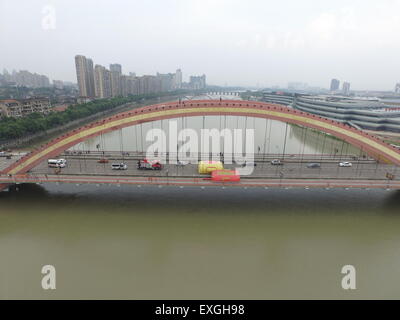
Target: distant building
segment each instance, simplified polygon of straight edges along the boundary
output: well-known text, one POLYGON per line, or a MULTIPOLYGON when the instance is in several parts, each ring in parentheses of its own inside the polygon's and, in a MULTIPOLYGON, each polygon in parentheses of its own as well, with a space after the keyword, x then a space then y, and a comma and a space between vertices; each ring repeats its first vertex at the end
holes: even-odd
POLYGON ((181 69, 177 69, 175 74, 174 81, 174 89, 178 89, 182 88, 182 73, 181 69))
POLYGON ((86 57, 82 55, 76 55, 75 58, 76 70, 79 93, 81 97, 95 97, 95 86, 93 66, 93 61, 90 59, 86 59, 86 57))
POLYGON ((145 75, 141 77, 139 77, 139 82, 140 94, 145 94, 156 93, 161 92, 161 81, 158 77, 151 75, 145 75))
POLYGON ((263 96, 262 101, 270 103, 279 104, 287 106, 291 106, 295 100, 296 94, 292 93, 276 92, 263 92, 263 96))
POLYGON ((339 90, 340 85, 340 81, 336 79, 332 79, 331 81, 330 90, 331 92, 335 92, 339 90))
POLYGON ((289 82, 288 85, 288 89, 293 91, 297 90, 302 91, 307 90, 308 86, 308 84, 307 83, 299 82, 289 82))
POLYGON ((50 87, 50 82, 48 77, 46 76, 35 73, 32 73, 26 70, 22 70, 18 71, 13 70, 12 74, 9 74, 5 68, 2 75, 0 75, 0 79, 3 83, 8 84, 12 84, 18 86, 22 86, 30 88, 35 88, 50 87))
POLYGON ((344 82, 343 84, 342 91, 343 95, 347 95, 346 96, 350 95, 350 83, 348 82, 344 82))
MULTIPOLYGON (((80 95, 78 101, 79 103, 93 100, 95 98, 103 98, 133 95, 142 95, 154 93, 166 92, 178 89, 202 89, 206 88, 206 75, 190 77, 190 83, 183 83, 182 78, 182 73, 181 69, 177 69, 175 73, 171 73, 151 75, 136 76, 136 72, 129 72, 129 75, 123 75, 121 64, 110 64, 110 70, 106 69, 104 66, 98 65, 93 66, 93 61, 82 55, 76 55, 75 59, 78 87, 80 95)), ((3 76, 3 80, 8 76, 3 76)))
POLYGON ((110 71, 111 75, 111 92, 112 97, 116 97, 121 95, 121 73, 120 73, 117 71, 110 71))
POLYGON ((395 87, 395 93, 396 93, 400 94, 400 83, 397 83, 395 87))
POLYGON ((294 108, 301 111, 310 113, 315 115, 345 123, 354 127, 367 130, 380 131, 400 132, 400 111, 397 105, 391 105, 384 102, 385 101, 351 98, 347 97, 318 95, 314 96, 308 95, 306 96, 297 96, 292 104, 294 108))
POLYGON ((111 82, 111 96, 114 97, 121 96, 122 94, 122 85, 121 80, 122 72, 122 68, 120 64, 110 64, 111 82))
POLYGON ((7 117, 23 117, 32 113, 36 113, 47 114, 51 111, 51 106, 49 100, 46 98, 33 98, 29 99, 14 100, 12 99, 4 100, 0 100, 0 112, 2 116, 7 117))
POLYGON ((166 74, 163 74, 157 73, 157 78, 158 78, 160 82, 161 92, 165 92, 170 91, 175 87, 175 75, 170 73, 166 74))
POLYGON ((200 76, 192 76, 191 75, 189 84, 192 89, 202 89, 206 88, 206 76, 204 75, 200 76))
POLYGON ((111 75, 110 71, 105 68, 106 67, 100 65, 96 65, 95 68, 94 75, 95 73, 95 94, 96 98, 106 98, 111 97, 111 75))
POLYGON ((119 64, 110 64, 110 71, 113 72, 119 72, 117 73, 122 74, 122 66, 119 64))
POLYGON ((121 95, 125 97, 128 96, 129 92, 129 86, 128 82, 129 76, 125 75, 121 75, 120 79, 121 91, 121 95))
POLYGON ((59 80, 53 80, 53 86, 54 88, 62 90, 64 88, 64 84, 63 81, 59 80))
POLYGON ((87 59, 87 68, 88 82, 89 86, 88 89, 89 89, 88 94, 89 92, 89 97, 94 97, 95 95, 94 75, 94 68, 92 59, 87 59))

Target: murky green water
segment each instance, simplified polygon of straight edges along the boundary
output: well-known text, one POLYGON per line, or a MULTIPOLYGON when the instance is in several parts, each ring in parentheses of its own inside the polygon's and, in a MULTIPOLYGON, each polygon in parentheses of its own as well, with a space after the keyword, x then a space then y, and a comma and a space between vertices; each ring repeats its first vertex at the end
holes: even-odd
POLYGON ((306 190, 255 190, 180 188, 67 186, 48 185, 43 187, 25 185, 18 193, 0 194, 0 298, 92 298, 175 299, 216 298, 221 299, 318 298, 398 298, 400 293, 400 193, 384 191, 306 190), (341 289, 341 267, 352 263, 357 269, 357 290, 352 293, 341 289), (41 290, 41 267, 48 264, 55 265, 57 272, 57 290, 50 292, 41 290))
MULTIPOLYGON (((204 143, 201 139, 201 129, 216 129, 221 130, 226 128, 232 131, 236 129, 241 129, 243 142, 247 140, 245 134, 246 129, 254 130, 254 152, 262 154, 301 154, 360 155, 361 151, 347 143, 330 136, 302 127, 286 124, 278 121, 249 117, 225 116, 205 116, 203 117, 192 117, 150 122, 117 130, 88 140, 75 146, 70 150, 79 151, 119 151, 146 152, 147 148, 156 140, 155 136, 151 133, 153 129, 161 129, 166 135, 166 150, 172 152, 176 152, 176 146, 169 146, 170 128, 170 122, 176 122, 177 132, 186 129, 193 129, 197 133, 198 139, 198 147, 200 151, 204 143)), ((220 139, 220 145, 223 150, 228 144, 223 139, 220 139)), ((245 148, 243 144, 243 152, 245 152, 245 148)), ((235 140, 232 145, 235 146, 235 140)))

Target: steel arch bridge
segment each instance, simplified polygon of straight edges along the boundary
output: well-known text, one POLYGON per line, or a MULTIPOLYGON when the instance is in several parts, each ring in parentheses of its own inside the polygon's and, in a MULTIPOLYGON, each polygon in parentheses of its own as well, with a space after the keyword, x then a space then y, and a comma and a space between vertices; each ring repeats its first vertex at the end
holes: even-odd
POLYGON ((237 100, 199 100, 195 101, 172 102, 153 105, 124 112, 87 125, 63 135, 51 141, 23 157, 0 173, 12 176, 25 174, 44 160, 58 155, 76 144, 99 135, 126 127, 142 123, 160 120, 184 117, 221 115, 242 116, 247 116, 281 121, 286 123, 295 124, 325 132, 345 141, 359 148, 380 162, 385 162, 400 166, 400 150, 378 138, 367 133, 339 122, 286 107, 269 103, 237 100))

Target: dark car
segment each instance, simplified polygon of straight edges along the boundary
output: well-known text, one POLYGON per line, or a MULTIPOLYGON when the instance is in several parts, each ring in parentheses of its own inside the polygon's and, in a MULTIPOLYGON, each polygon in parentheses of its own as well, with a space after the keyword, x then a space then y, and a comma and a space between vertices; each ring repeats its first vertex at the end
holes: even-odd
POLYGON ((250 161, 248 162, 244 162, 246 163, 242 164, 242 167, 255 167, 258 165, 254 162, 250 162, 250 161))
POLYGON ((319 163, 309 163, 308 165, 307 163, 307 168, 313 169, 317 168, 321 168, 321 164, 319 163))

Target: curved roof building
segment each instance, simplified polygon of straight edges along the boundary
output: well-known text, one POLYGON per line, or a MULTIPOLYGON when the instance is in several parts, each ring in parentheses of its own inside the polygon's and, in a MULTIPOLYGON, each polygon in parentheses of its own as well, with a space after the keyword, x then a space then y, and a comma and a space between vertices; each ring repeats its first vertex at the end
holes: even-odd
POLYGON ((298 96, 286 94, 266 94, 263 95, 263 101, 291 106, 296 109, 349 124, 355 127, 368 130, 381 131, 400 132, 400 105, 396 105, 386 104, 377 100, 351 99, 350 98, 326 96, 298 96))

